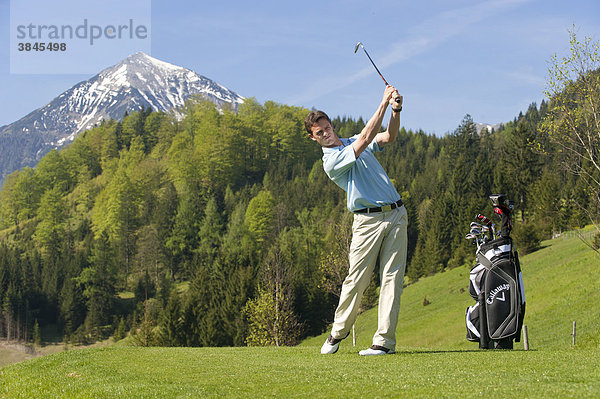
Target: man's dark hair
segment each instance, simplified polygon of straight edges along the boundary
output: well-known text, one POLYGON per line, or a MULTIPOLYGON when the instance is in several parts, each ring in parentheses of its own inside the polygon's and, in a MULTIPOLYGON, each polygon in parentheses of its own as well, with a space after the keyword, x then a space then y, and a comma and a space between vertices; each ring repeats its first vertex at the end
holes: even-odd
POLYGON ((307 116, 305 119, 305 126, 306 130, 309 134, 313 134, 312 133, 311 127, 318 122, 319 119, 325 118, 330 124, 332 123, 330 119, 327 114, 322 111, 318 110, 314 111, 311 111, 307 116))

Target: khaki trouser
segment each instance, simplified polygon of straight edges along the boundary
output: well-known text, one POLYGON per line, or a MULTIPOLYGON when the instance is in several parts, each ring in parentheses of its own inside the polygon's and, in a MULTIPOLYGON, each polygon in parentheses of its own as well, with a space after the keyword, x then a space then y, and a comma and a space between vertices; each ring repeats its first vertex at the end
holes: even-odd
POLYGON ((354 214, 352 239, 349 256, 349 272, 343 284, 331 334, 335 339, 343 339, 348 335, 355 321, 364 291, 369 284, 378 256, 381 282, 378 308, 378 328, 373 338, 373 344, 385 347, 389 349, 395 349, 395 332, 398 320, 403 281, 406 266, 407 248, 407 211, 403 206, 390 211, 370 214, 354 214))

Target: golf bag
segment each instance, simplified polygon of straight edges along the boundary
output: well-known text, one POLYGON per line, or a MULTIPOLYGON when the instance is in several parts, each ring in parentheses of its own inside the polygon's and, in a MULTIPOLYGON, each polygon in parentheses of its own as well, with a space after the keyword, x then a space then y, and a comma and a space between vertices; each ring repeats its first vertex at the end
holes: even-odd
POLYGON ((502 217, 502 227, 498 238, 490 240, 482 240, 476 252, 477 263, 471 270, 470 274, 469 293, 478 302, 466 309, 466 317, 467 337, 468 341, 479 342, 480 349, 513 349, 513 341, 519 342, 525 313, 525 301, 524 288, 518 254, 514 248, 512 239, 510 235, 510 208, 503 206, 498 207, 494 202, 495 212, 502 217))

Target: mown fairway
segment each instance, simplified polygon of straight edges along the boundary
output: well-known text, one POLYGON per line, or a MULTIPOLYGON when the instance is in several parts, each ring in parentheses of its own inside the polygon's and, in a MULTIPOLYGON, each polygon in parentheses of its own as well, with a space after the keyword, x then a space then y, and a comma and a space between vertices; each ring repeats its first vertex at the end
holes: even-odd
POLYGON ((338 353, 331 356, 319 355, 319 349, 327 334, 309 339, 297 347, 277 348, 141 348, 116 345, 101 349, 72 350, 0 368, 0 397, 7 398, 85 398, 268 397, 335 397, 342 398, 365 397, 522 397, 526 398, 600 397, 600 295, 599 258, 575 237, 544 242, 544 248, 522 259, 527 302, 526 323, 530 333, 530 351, 523 351, 523 343, 516 343, 514 351, 479 351, 477 344, 465 341, 464 308, 473 302, 466 291, 469 268, 458 268, 422 280, 405 289, 398 332, 398 346, 396 355, 366 358, 358 357, 358 351, 368 346, 375 328, 376 308, 364 313, 357 322, 357 346, 353 348, 351 339, 344 340, 338 353), (578 322, 577 346, 572 347, 570 334, 573 320, 578 322), (423 306, 425 296, 430 303, 423 306))
POLYGON ((596 351, 572 350, 548 351, 444 351, 401 349, 397 354, 382 357, 360 358, 350 348, 332 356, 320 356, 316 346, 290 348, 112 348, 64 352, 0 369, 0 394, 4 397, 52 398, 59 397, 82 398, 109 397, 114 398, 139 397, 340 397, 600 397, 600 353, 596 351))

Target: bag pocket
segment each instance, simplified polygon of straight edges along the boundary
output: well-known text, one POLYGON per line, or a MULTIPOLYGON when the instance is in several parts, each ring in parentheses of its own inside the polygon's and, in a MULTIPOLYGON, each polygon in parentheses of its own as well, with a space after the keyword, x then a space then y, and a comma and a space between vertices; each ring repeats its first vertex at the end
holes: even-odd
POLYGON ((467 333, 466 337, 468 341, 479 342, 480 338, 480 322, 479 303, 475 303, 473 306, 467 307, 466 312, 465 322, 466 322, 467 333))

